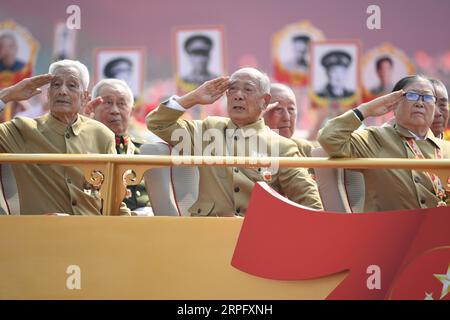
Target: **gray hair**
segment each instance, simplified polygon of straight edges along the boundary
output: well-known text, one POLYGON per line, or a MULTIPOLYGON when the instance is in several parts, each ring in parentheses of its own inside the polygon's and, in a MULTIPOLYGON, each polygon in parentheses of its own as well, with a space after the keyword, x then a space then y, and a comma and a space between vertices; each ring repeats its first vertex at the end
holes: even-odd
POLYGON ((435 91, 436 91, 436 87, 440 87, 444 89, 447 94, 448 97, 448 92, 446 87, 444 83, 441 81, 437 79, 429 79, 432 84, 435 91))
POLYGON ((270 93, 273 97, 274 91, 285 91, 289 93, 294 96, 295 99, 295 94, 293 90, 288 86, 284 84, 280 83, 272 83, 270 86, 270 93))
POLYGON ((129 97, 130 105, 131 106, 133 106, 134 102, 133 92, 126 82, 122 80, 109 78, 111 79, 104 79, 98 82, 94 87, 92 91, 92 96, 94 99, 98 97, 100 92, 103 87, 107 86, 112 87, 116 87, 118 86, 123 88, 126 92, 129 97))
POLYGON ((248 67, 243 68, 239 69, 232 74, 231 77, 232 78, 239 74, 243 73, 247 74, 251 74, 258 78, 260 86, 261 91, 266 94, 270 94, 270 80, 268 76, 264 73, 254 68, 248 67))
POLYGON ((62 60, 52 63, 49 68, 49 73, 53 75, 54 75, 58 69, 63 68, 73 68, 77 69, 80 75, 82 85, 84 90, 88 89, 90 77, 89 76, 89 72, 86 66, 82 63, 78 61, 65 59, 66 60, 62 60))

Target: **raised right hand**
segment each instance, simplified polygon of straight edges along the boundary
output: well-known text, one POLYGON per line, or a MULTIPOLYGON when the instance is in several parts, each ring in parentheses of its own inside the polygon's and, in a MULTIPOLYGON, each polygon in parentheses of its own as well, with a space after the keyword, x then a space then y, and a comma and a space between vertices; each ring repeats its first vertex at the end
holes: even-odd
POLYGON ((357 107, 361 112, 365 118, 370 117, 376 117, 381 116, 391 111, 396 104, 398 102, 402 99, 404 92, 403 90, 399 90, 394 92, 381 96, 370 101, 366 103, 364 103, 357 107))
POLYGON ((230 84, 229 77, 224 76, 224 77, 217 78, 206 82, 201 85, 197 88, 176 100, 182 106, 187 109, 191 108, 193 106, 198 104, 202 105, 206 105, 211 104, 218 100, 225 92, 228 89, 230 84))
POLYGON ((12 101, 20 101, 29 99, 34 96, 41 93, 41 87, 51 82, 54 76, 50 74, 46 74, 24 79, 12 86, 6 88, 0 91, 0 99, 5 103, 12 101))

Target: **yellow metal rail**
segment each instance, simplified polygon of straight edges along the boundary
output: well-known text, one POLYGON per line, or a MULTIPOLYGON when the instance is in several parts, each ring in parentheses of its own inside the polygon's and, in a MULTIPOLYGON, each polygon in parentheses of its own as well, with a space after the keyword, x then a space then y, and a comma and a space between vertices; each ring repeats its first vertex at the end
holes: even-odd
POLYGON ((104 205, 103 211, 104 215, 118 215, 120 204, 125 196, 126 186, 139 184, 145 172, 153 168, 173 166, 204 166, 251 167, 268 167, 274 165, 278 167, 333 168, 366 169, 409 169, 435 172, 443 181, 447 182, 450 175, 450 159, 405 159, 391 158, 339 159, 317 158, 271 157, 213 157, 191 156, 155 156, 149 155, 131 156, 125 155, 69 154, 0 154, 0 163, 8 163, 12 164, 21 163, 46 164, 55 164, 79 167, 84 173, 86 180, 93 182, 99 182, 96 173, 100 172, 102 176, 100 190, 104 205))

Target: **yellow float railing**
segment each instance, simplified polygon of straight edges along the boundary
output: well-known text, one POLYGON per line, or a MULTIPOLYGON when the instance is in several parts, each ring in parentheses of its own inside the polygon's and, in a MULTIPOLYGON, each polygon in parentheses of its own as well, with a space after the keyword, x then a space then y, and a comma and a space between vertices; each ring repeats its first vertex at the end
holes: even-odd
POLYGON ((118 215, 120 204, 126 193, 126 185, 135 185, 140 183, 145 172, 150 169, 177 165, 184 166, 200 166, 255 167, 268 167, 270 163, 274 163, 279 167, 329 168, 372 169, 388 168, 395 169, 408 169, 434 172, 445 183, 450 175, 450 159, 409 159, 389 158, 379 159, 375 158, 355 159, 302 158, 288 157, 222 157, 216 156, 212 157, 192 156, 154 156, 150 155, 130 156, 126 155, 62 154, 0 154, 0 163, 7 163, 14 164, 18 163, 49 164, 55 164, 79 167, 83 172, 86 180, 100 187, 100 195, 103 200, 103 215, 118 215))

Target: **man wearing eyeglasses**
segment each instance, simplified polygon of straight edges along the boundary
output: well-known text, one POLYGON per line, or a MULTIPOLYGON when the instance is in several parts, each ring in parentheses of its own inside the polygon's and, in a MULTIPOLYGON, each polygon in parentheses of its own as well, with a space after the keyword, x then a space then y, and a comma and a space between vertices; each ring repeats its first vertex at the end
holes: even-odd
MULTIPOLYGON (((327 153, 332 157, 365 158, 390 158, 433 159, 450 158, 450 148, 449 143, 435 137, 430 129, 434 118, 436 98, 432 83, 427 79, 417 75, 404 77, 396 84, 392 93, 385 95, 363 104, 329 121, 319 134, 319 142, 327 153), (381 116, 391 111, 394 110, 395 120, 392 126, 374 127, 369 127, 362 130, 357 130, 365 118, 381 116)), ((366 186, 366 192, 365 212, 437 207, 447 205, 448 196, 444 189, 442 182, 433 173, 413 170, 383 169, 363 169, 366 186)))

